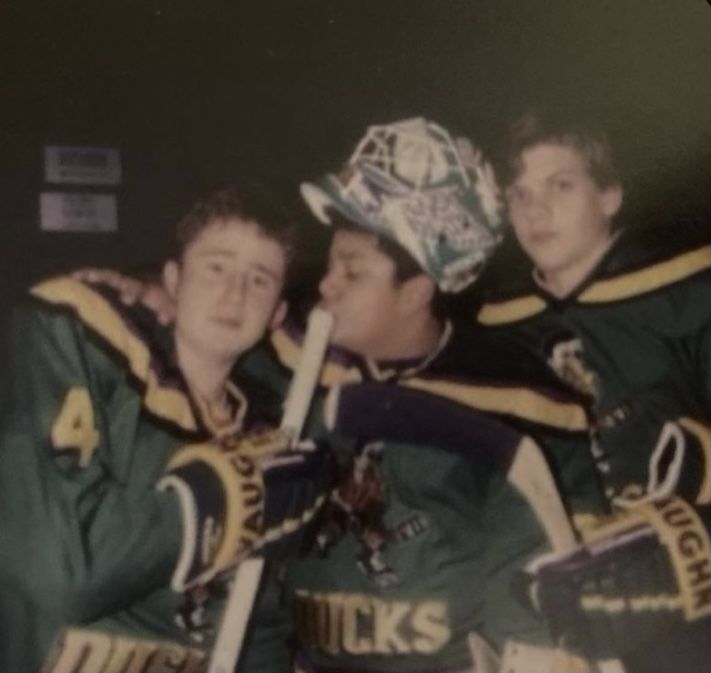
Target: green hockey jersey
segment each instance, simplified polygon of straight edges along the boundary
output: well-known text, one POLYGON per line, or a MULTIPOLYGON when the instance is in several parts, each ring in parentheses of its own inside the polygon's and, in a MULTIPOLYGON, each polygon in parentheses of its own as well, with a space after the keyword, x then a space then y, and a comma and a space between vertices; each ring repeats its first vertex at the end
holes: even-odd
POLYGON ((635 511, 672 509, 675 496, 690 504, 690 513, 680 516, 683 502, 676 504, 675 516, 667 515, 657 545, 664 572, 653 564, 651 552, 641 560, 621 546, 601 593, 595 596, 588 616, 608 618, 607 625, 595 633, 606 647, 609 634, 631 673, 653 671, 661 660, 674 662, 673 669, 694 672, 708 668, 708 638, 711 631, 711 311, 711 245, 693 245, 668 235, 661 242, 630 230, 620 236, 592 274, 570 296, 559 300, 546 293, 535 281, 530 271, 516 279, 511 272, 498 287, 490 285, 488 298, 478 314, 478 323, 487 327, 493 338, 512 338, 551 368, 565 383, 586 397, 594 411, 593 426, 597 465, 608 497, 621 509, 635 511), (615 594, 616 603, 600 600, 605 591, 615 594), (630 592, 629 600, 620 601, 626 590, 630 592))
MULTIPOLYGON (((199 596, 174 593, 168 585, 181 545, 181 519, 175 494, 155 489, 169 458, 186 444, 214 437, 218 430, 196 409, 174 358, 170 331, 159 328, 145 309, 123 306, 112 289, 59 277, 33 288, 31 301, 16 312, 4 382, 0 424, 0 501, 3 513, 0 531, 0 669, 7 673, 32 673, 46 661, 49 670, 104 671, 145 670, 203 671, 226 596, 225 582, 214 581, 199 596)), ((286 671, 287 663, 283 614, 272 586, 263 590, 240 670, 286 671)), ((221 434, 274 425, 280 412, 281 396, 262 384, 243 377, 228 388, 235 413, 232 425, 218 429, 221 434)))
MULTIPOLYGON (((447 332, 437 353, 425 360, 376 363, 333 352, 322 372, 325 402, 311 419, 312 435, 323 431, 342 461, 340 485, 323 513, 321 529, 306 556, 287 565, 287 595, 292 611, 300 664, 304 670, 413 672, 463 670, 472 667, 467 636, 473 631, 498 650, 508 638, 547 644, 548 632, 529 602, 522 573, 528 560, 554 546, 571 544, 574 536, 557 488, 566 483, 576 495, 572 513, 596 515, 604 509, 587 440, 587 415, 576 398, 536 384, 530 376, 521 377, 511 350, 473 352, 473 336, 447 332), (557 454, 562 470, 551 478, 537 482, 536 473, 550 474, 538 444, 531 437, 546 443, 545 448, 557 454), (354 483, 369 493, 365 503, 355 504, 344 495, 354 483)), ((299 338, 283 329, 274 335, 273 346, 287 372, 298 359, 299 338)))
POLYGON ((599 469, 609 497, 627 500, 644 495, 650 487, 664 488, 665 478, 676 481, 676 491, 688 499, 703 504, 711 503, 711 437, 709 430, 711 395, 711 245, 679 250, 667 242, 664 248, 642 242, 630 234, 621 236, 595 272, 570 296, 559 301, 546 293, 529 275, 493 291, 478 315, 478 323, 489 327, 494 336, 513 338, 551 368, 561 380, 589 399, 593 409, 599 469), (699 449, 687 452, 685 468, 675 475, 662 467, 673 461, 673 455, 658 456, 656 464, 650 462, 667 421, 679 421, 686 433, 693 437, 699 449))

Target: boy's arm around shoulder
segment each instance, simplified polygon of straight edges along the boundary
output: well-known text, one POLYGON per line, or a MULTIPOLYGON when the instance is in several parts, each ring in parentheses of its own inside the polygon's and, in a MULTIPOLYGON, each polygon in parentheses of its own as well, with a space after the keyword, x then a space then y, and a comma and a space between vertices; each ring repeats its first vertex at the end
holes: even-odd
POLYGON ((113 473, 109 428, 111 419, 107 403, 120 376, 115 362, 96 348, 80 319, 70 312, 38 302, 17 309, 13 320, 0 421, 0 496, 5 514, 3 567, 33 596, 33 602, 44 611, 54 613, 58 621, 81 621, 105 614, 130 600, 131 596, 148 591, 166 581, 179 546, 180 525, 172 495, 157 493, 154 488, 131 489, 113 473))

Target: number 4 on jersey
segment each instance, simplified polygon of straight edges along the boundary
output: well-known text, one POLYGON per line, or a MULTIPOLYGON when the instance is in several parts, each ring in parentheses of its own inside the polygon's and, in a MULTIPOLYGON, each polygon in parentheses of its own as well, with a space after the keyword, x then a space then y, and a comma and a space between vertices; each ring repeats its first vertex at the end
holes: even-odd
POLYGON ((84 468, 88 465, 99 442, 99 435, 95 427, 92 403, 87 389, 83 387, 71 387, 65 398, 61 409, 54 422, 51 433, 51 439, 54 449, 62 451, 74 451, 78 454, 79 466, 84 468))

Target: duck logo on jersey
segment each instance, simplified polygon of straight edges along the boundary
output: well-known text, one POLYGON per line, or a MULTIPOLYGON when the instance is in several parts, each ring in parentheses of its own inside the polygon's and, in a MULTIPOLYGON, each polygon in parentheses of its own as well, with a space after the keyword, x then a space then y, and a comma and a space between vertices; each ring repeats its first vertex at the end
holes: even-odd
POLYGON ((427 518, 417 511, 390 528, 383 519, 388 506, 387 490, 383 478, 381 461, 382 443, 376 442, 367 445, 347 464, 345 475, 331 497, 321 530, 317 536, 317 547, 323 555, 350 529, 360 544, 355 559, 359 568, 378 587, 387 587, 400 581, 397 574, 384 558, 384 551, 389 544, 405 541, 423 534, 428 529, 427 518))
POLYGON ((570 331, 564 331, 556 334, 547 341, 544 348, 547 362, 549 366, 561 380, 576 391, 593 400, 597 400, 600 392, 599 378, 597 374, 591 370, 585 361, 582 340, 570 331))

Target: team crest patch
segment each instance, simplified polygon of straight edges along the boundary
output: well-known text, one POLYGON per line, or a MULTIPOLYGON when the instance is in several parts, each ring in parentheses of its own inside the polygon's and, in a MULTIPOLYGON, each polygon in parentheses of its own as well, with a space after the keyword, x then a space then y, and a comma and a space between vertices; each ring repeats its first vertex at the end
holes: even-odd
POLYGON ((576 391, 593 400, 599 399, 600 388, 599 377, 588 365, 585 360, 582 341, 578 336, 569 331, 562 331, 547 339, 544 348, 547 363, 557 376, 561 380, 576 391))
POLYGON ((345 467, 339 487, 335 489, 327 506, 322 527, 317 536, 317 547, 322 555, 326 555, 331 547, 349 530, 356 537, 359 546, 355 560, 360 570, 377 586, 386 587, 399 582, 398 575, 385 559, 384 552, 388 546, 409 540, 422 535, 428 528, 428 518, 420 512, 413 512, 393 526, 388 526, 384 519, 388 504, 388 493, 383 477, 381 461, 382 443, 378 442, 366 445, 345 467))
MULTIPOLYGON (((547 363, 550 368, 561 381, 594 403, 598 403, 602 391, 599 376, 586 361, 583 342, 577 335, 570 331, 564 330, 554 334, 545 340, 544 351, 547 363)), ((596 419, 596 426, 601 429, 610 429, 628 420, 633 412, 632 406, 627 400, 604 412, 600 412, 596 419)), ((595 446, 592 451, 595 455, 595 446)))

